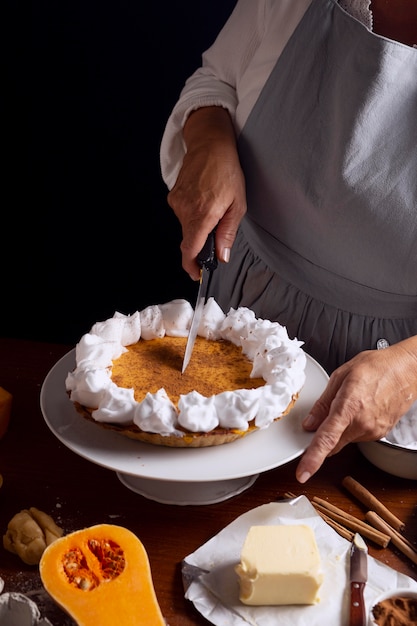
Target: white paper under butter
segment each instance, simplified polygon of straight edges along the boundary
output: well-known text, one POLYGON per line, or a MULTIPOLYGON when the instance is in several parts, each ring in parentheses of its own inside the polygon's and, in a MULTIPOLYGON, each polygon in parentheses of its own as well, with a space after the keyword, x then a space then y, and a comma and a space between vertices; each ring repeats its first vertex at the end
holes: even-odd
MULTIPOLYGON (((194 552, 183 560, 183 579, 186 590, 185 596, 208 621, 216 626, 326 626, 342 626, 348 623, 349 611, 349 599, 348 586, 350 542, 339 536, 316 512, 313 506, 304 495, 290 502, 273 502, 254 508, 237 518, 194 552), (243 604, 239 599, 239 586, 234 568, 239 561, 243 543, 251 525, 295 524, 294 523, 308 524, 314 530, 321 557, 324 578, 320 593, 320 602, 312 605, 251 606, 243 604)), ((370 556, 367 561, 369 578, 365 590, 365 600, 368 610, 380 592, 401 587, 417 589, 417 581, 396 571, 370 556)))
POLYGON ((320 557, 314 533, 310 526, 303 524, 294 525, 271 525, 252 526, 249 530, 242 549, 240 562, 236 568, 240 586, 240 600, 244 603, 250 605, 269 605, 314 604, 320 600, 318 594, 323 578, 320 568, 320 557))

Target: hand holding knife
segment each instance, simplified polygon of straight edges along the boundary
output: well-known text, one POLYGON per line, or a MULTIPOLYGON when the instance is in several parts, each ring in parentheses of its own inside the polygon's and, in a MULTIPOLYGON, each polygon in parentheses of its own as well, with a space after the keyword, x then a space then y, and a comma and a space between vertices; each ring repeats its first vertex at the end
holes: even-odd
POLYGON ((197 260, 201 267, 200 276, 200 283, 193 317, 188 337, 182 369, 183 374, 190 360, 206 300, 206 296, 212 273, 217 266, 217 259, 215 251, 215 229, 213 229, 209 235, 203 248, 197 256, 197 260))

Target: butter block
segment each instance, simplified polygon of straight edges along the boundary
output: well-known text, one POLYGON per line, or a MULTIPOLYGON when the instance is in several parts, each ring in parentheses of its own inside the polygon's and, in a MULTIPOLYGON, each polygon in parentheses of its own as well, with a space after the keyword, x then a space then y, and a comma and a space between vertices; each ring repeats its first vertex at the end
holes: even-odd
POLYGON ((4 436, 7 430, 9 424, 11 411, 12 401, 12 394, 5 390, 4 388, 0 387, 0 439, 4 436))
POLYGON ((235 569, 239 580, 241 602, 248 605, 270 605, 315 604, 319 602, 318 592, 323 580, 320 556, 313 529, 307 525, 290 525, 252 526, 249 530, 242 549, 240 562, 235 569))

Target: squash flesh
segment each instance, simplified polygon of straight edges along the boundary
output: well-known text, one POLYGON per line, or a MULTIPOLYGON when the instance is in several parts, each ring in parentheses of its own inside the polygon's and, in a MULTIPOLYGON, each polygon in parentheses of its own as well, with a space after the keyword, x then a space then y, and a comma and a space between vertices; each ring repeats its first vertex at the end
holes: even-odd
POLYGON ((148 556, 143 545, 135 535, 123 527, 107 524, 100 524, 67 535, 57 540, 46 549, 42 556, 39 566, 41 579, 46 590, 57 603, 77 622, 78 626, 113 626, 118 623, 128 626, 166 626, 155 593, 148 556))

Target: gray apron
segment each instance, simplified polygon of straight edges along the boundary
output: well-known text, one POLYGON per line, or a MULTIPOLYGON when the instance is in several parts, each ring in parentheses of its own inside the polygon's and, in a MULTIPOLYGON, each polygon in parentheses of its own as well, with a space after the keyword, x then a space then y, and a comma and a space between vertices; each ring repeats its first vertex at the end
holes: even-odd
POLYGON ((374 34, 344 11, 335 0, 313 0, 272 71, 238 139, 238 147, 247 186, 248 212, 242 223, 228 265, 219 264, 209 290, 225 311, 242 305, 253 309, 258 317, 275 320, 286 326, 290 335, 305 342, 305 349, 330 372, 360 351, 375 348, 379 337, 394 343, 417 333, 417 50, 374 34))

